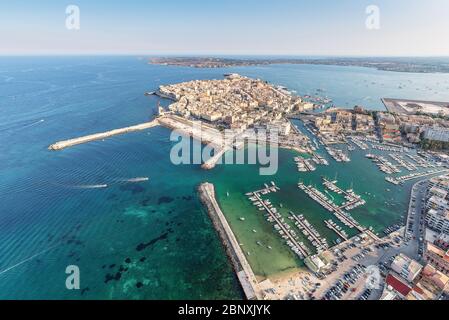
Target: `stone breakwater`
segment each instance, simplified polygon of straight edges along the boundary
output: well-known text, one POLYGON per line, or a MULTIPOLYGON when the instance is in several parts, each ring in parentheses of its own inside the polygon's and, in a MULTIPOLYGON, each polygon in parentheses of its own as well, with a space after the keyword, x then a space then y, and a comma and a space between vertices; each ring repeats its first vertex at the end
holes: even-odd
POLYGON ((69 147, 90 142, 103 139, 108 138, 112 136, 124 134, 137 131, 145 130, 159 125, 158 119, 153 120, 153 121, 140 124, 123 128, 111 130, 106 132, 93 134, 81 137, 66 140, 57 142, 49 146, 48 149, 53 151, 62 150, 69 147))
POLYGON ((210 218, 218 234, 237 275, 246 297, 248 300, 261 299, 263 298, 259 284, 244 254, 241 249, 239 244, 227 221, 216 200, 214 186, 209 183, 203 183, 198 188, 200 199, 207 210, 210 218))

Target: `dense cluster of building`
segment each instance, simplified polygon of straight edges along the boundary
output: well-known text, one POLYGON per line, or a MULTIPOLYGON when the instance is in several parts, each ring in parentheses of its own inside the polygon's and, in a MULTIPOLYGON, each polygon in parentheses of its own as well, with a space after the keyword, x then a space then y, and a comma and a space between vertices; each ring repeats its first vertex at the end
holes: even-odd
POLYGON ((422 265, 416 261, 400 253, 394 260, 391 265, 391 271, 386 277, 384 290, 382 295, 381 300, 436 300, 449 293, 449 277, 435 268, 432 264, 422 265))
POLYGON ((290 131, 290 124, 285 116, 292 112, 303 111, 305 103, 298 97, 292 95, 282 87, 275 87, 262 80, 252 79, 235 74, 230 74, 223 80, 208 80, 194 81, 159 87, 159 94, 175 101, 169 108, 171 112, 175 113, 183 117, 198 119, 212 123, 218 127, 233 129, 237 131, 243 131, 248 128, 273 126, 279 129, 282 134, 287 135, 290 131))
POLYGON ((324 134, 328 133, 337 134, 349 134, 360 133, 369 134, 375 132, 375 125, 374 120, 371 114, 366 112, 361 107, 357 107, 353 110, 339 109, 329 109, 314 118, 314 124, 320 133, 324 134))
POLYGON ((396 257, 391 266, 391 270, 386 279, 386 284, 382 298, 387 299, 430 300, 438 299, 443 296, 449 294, 449 180, 448 175, 432 178, 429 182, 424 211, 426 226, 425 239, 422 239, 424 244, 424 249, 422 258, 423 264, 409 258, 402 254, 396 257))
MULTIPOLYGON (((325 136, 334 137, 348 135, 374 135, 386 142, 413 145, 420 144, 424 141, 433 142, 438 142, 449 143, 449 120, 433 116, 425 115, 416 115, 396 114, 388 112, 366 112, 362 107, 356 107, 352 110, 342 109, 329 109, 322 113, 313 116, 311 122, 317 130, 321 136, 325 136)), ((338 142, 342 139, 334 139, 338 142)))
POLYGON ((427 199, 426 206, 427 213, 426 214, 426 222, 428 227, 433 230, 440 233, 449 234, 449 202, 448 198, 449 192, 449 176, 440 176, 442 177, 437 177, 430 180, 430 186, 427 199))
POLYGON ((422 140, 436 141, 449 142, 449 121, 444 119, 425 115, 401 115, 384 112, 377 113, 377 118, 380 130, 383 140, 393 142, 407 142, 413 144, 421 143, 422 140))

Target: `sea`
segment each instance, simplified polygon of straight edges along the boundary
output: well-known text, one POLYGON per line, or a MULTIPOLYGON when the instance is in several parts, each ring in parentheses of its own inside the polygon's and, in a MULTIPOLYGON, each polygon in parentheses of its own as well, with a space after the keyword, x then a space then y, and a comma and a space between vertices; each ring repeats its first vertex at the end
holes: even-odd
POLYGON ((174 165, 170 160, 170 151, 177 141, 171 141, 169 129, 159 127, 80 145, 57 152, 47 150, 49 145, 57 141, 145 122, 154 118, 159 102, 166 107, 169 102, 143 93, 154 91, 161 85, 199 79, 223 79, 223 74, 234 72, 284 86, 300 95, 323 95, 333 99, 335 105, 350 108, 360 104, 368 109, 383 110, 381 97, 449 101, 449 74, 420 74, 379 71, 371 68, 309 65, 280 65, 209 69, 150 65, 146 58, 131 56, 25 56, 21 57, 0 57, 0 299, 242 299, 243 293, 218 237, 197 196, 197 185, 206 181, 214 183, 219 201, 256 274, 262 278, 301 268, 302 264, 274 232, 271 226, 246 198, 245 193, 262 188, 264 183, 274 182, 282 189, 269 197, 274 204, 282 204, 283 210, 304 214, 331 241, 335 238, 322 224, 330 215, 297 188, 298 181, 319 185, 321 176, 337 179, 342 187, 352 188, 367 200, 367 205, 354 211, 353 216, 363 224, 379 232, 390 225, 403 221, 412 182, 400 187, 388 185, 383 176, 360 149, 353 152, 351 164, 331 163, 330 167, 319 167, 315 173, 298 173, 293 158, 298 155, 288 150, 279 150, 279 170, 275 176, 259 176, 259 165, 220 165, 210 171, 203 171, 199 165, 174 165), (80 290, 69 290, 66 285, 70 265, 79 269, 80 290))

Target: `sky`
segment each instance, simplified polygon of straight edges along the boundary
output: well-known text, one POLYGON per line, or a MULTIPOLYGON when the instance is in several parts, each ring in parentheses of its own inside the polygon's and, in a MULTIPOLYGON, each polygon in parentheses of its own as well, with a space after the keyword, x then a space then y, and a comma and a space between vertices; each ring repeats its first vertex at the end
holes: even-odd
POLYGON ((449 56, 449 0, 243 0, 94 0, 13 0, 0 0, 0 55, 80 54, 91 54, 200 55, 277 55, 306 56, 449 56), (79 30, 66 29, 67 5, 76 5, 79 9, 79 30), (376 5, 379 9, 379 29, 366 28, 366 20, 371 17, 366 11, 368 5, 376 5))

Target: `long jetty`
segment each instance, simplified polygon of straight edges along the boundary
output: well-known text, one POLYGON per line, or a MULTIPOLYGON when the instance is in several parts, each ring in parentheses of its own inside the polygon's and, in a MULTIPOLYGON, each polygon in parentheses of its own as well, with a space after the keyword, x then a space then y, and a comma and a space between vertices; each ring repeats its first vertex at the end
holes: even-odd
POLYGON ((215 192, 214 185, 209 183, 204 183, 199 186, 200 199, 206 207, 210 218, 221 239, 239 280, 246 297, 249 300, 254 300, 263 298, 259 288, 257 279, 252 270, 245 256, 240 247, 239 243, 236 238, 217 202, 215 196, 215 192))
POLYGON ((158 119, 155 120, 136 125, 118 129, 111 130, 106 132, 93 134, 85 136, 67 140, 57 142, 49 146, 49 150, 57 151, 58 150, 62 150, 69 147, 90 142, 107 138, 112 136, 124 134, 137 131, 145 130, 159 125, 158 119))

